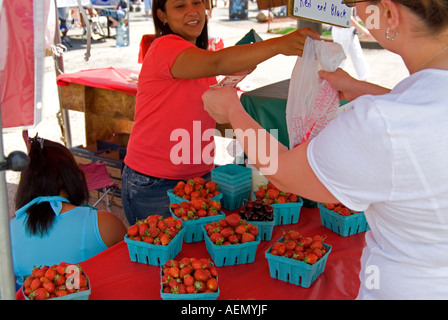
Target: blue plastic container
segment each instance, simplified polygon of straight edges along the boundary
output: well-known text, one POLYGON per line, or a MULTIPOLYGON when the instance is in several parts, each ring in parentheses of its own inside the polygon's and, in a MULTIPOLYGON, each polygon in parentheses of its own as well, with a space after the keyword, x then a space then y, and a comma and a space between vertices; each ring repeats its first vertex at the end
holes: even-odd
MULTIPOLYGON (((283 281, 306 288, 310 287, 312 284, 324 271, 327 259, 332 247, 329 245, 323 244, 327 250, 326 254, 314 264, 311 265, 305 262, 281 256, 278 256, 270 254, 271 247, 266 251, 265 256, 268 261, 269 269, 271 278, 277 279, 283 281)), ((283 241, 283 236, 282 238, 278 241, 283 241)))
POLYGON ((250 168, 234 164, 228 164, 216 167, 211 170, 211 176, 213 181, 218 184, 219 181, 232 183, 240 183, 242 180, 244 183, 247 179, 251 179, 252 169, 250 168))
MULTIPOLYGON (((182 221, 182 225, 185 230, 184 237, 184 242, 189 243, 196 242, 204 240, 204 235, 203 230, 206 224, 210 223, 214 221, 218 221, 225 218, 225 213, 219 210, 219 214, 214 216, 210 216, 199 218, 195 220, 182 221)), ((180 219, 174 215, 172 209, 170 209, 171 215, 176 218, 180 219)))
POLYGON ((260 243, 259 236, 255 237, 255 241, 240 244, 228 245, 215 245, 210 239, 205 228, 203 230, 206 247, 215 265, 219 267, 223 266, 227 266, 243 264, 252 263, 254 262, 257 248, 260 243))
POLYGON ((242 206, 249 200, 250 196, 251 187, 246 188, 248 189, 238 191, 236 192, 222 192, 223 196, 221 200, 221 204, 223 208, 230 210, 235 210, 241 207, 242 206))
POLYGON ((247 167, 241 166, 234 164, 226 164, 228 165, 219 166, 211 170, 212 181, 213 181, 218 185, 218 189, 222 194, 222 207, 229 210, 235 210, 239 208, 249 199, 252 186, 252 169, 247 167))
POLYGON ((127 244, 130 258, 131 261, 151 265, 160 266, 164 264, 167 260, 175 258, 182 248, 183 238, 184 238, 185 230, 183 225, 182 228, 179 232, 171 241, 168 245, 156 245, 130 239, 128 235, 125 235, 124 240, 127 244))
POLYGON ((349 216, 343 216, 332 210, 326 208, 322 204, 318 203, 318 207, 320 212, 321 221, 322 225, 340 235, 345 237, 359 233, 369 230, 369 227, 363 211, 353 214, 349 216))
POLYGON ((261 241, 267 241, 271 240, 274 225, 275 221, 274 220, 272 221, 247 221, 251 224, 257 226, 259 231, 258 236, 261 241))

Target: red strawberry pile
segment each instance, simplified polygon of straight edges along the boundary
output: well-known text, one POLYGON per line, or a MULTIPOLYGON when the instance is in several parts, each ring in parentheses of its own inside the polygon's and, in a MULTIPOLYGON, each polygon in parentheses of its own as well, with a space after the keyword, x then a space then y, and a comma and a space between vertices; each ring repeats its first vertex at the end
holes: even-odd
POLYGON ((162 267, 162 281, 163 293, 187 294, 202 293, 209 293, 218 291, 217 271, 216 267, 212 265, 208 259, 203 258, 199 259, 193 258, 181 258, 180 260, 174 259, 168 260, 162 267))
POLYGON ((316 235, 310 237, 301 235, 297 230, 291 230, 288 232, 284 232, 283 242, 277 242, 270 248, 270 254, 278 256, 282 256, 293 259, 305 262, 309 264, 314 264, 326 254, 326 249, 323 242, 325 238, 324 236, 316 235))
POLYGON ((299 198, 297 195, 287 192, 281 191, 271 183, 267 183, 267 185, 258 186, 260 187, 255 193, 255 198, 261 200, 265 203, 270 205, 274 204, 283 203, 299 202, 299 198))
POLYGON ((88 279, 82 270, 80 265, 73 265, 62 262, 57 265, 36 267, 33 268, 31 275, 26 278, 23 283, 23 291, 26 297, 31 300, 44 300, 59 297, 78 292, 88 290, 89 286, 88 279))
POLYGON ((258 226, 251 224, 245 220, 241 219, 240 215, 237 213, 233 213, 226 216, 225 218, 218 221, 214 221, 205 225, 205 228, 210 239, 215 245, 227 245, 240 244, 255 241, 255 238, 258 234, 258 226))
POLYGON ((184 199, 189 200, 196 198, 205 198, 209 199, 214 197, 219 194, 216 183, 212 181, 207 182, 206 180, 200 177, 195 177, 197 178, 188 179, 187 182, 179 181, 173 190, 173 194, 184 199))
POLYGON ((174 237, 178 234, 182 227, 182 221, 176 218, 172 217, 164 218, 159 215, 151 215, 144 219, 138 220, 136 224, 129 226, 127 233, 130 239, 138 241, 142 241, 150 244, 159 245, 168 245, 174 237))
POLYGON ((341 203, 334 203, 336 204, 330 203, 322 203, 323 206, 330 210, 332 210, 337 213, 343 216, 350 216, 350 215, 358 213, 358 211, 351 210, 346 207, 341 203))
POLYGON ((212 200, 204 198, 195 198, 189 201, 183 201, 179 204, 175 203, 170 204, 170 207, 174 215, 182 220, 182 221, 195 220, 203 217, 214 216, 218 215, 221 208, 221 204, 220 201, 212 200))

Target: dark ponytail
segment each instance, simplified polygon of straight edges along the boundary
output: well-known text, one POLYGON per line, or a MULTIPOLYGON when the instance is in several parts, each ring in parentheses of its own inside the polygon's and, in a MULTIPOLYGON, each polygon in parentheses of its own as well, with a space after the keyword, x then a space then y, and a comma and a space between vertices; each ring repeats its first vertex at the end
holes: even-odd
MULTIPOLYGON (((15 199, 16 211, 39 196, 59 196, 63 190, 68 196, 69 202, 76 206, 78 206, 88 201, 89 197, 86 180, 83 172, 79 167, 70 151, 64 146, 58 143, 37 138, 32 140, 29 153, 30 163, 22 172, 15 199)), ((55 215, 49 203, 45 202, 30 207, 27 212, 28 216, 26 224, 26 231, 33 235, 43 235, 49 232, 53 224, 55 215)))

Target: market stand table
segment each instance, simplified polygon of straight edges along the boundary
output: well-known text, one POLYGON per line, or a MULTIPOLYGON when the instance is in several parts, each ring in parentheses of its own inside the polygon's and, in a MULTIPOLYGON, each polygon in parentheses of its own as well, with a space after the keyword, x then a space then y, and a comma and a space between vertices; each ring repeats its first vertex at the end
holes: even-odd
MULTIPOLYGON (((365 232, 345 237, 341 236, 322 226, 318 208, 301 208, 298 224, 278 225, 274 227, 273 234, 270 241, 261 241, 253 263, 218 267, 218 274, 220 294, 218 300, 248 299, 263 300, 350 300, 356 298, 360 284, 358 274, 360 270, 360 257, 364 243, 365 232), (318 234, 328 236, 324 242, 332 246, 324 271, 308 289, 279 280, 270 277, 268 262, 264 254, 272 244, 282 237, 284 231, 288 231, 293 228, 304 235, 313 235, 318 234)), ((135 262, 131 262, 126 243, 123 241, 86 261, 80 264, 90 280, 91 288, 90 300, 161 300, 160 291, 160 267, 135 262)), ((203 241, 191 243, 183 243, 181 252, 175 258, 187 257, 211 258, 203 241)), ((24 299, 20 291, 16 294, 18 299, 24 299)))

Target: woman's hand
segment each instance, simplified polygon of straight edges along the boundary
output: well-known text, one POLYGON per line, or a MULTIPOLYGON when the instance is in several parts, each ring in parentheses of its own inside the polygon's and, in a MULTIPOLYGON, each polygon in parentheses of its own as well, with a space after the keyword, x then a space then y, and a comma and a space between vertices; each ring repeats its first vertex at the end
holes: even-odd
POLYGON ((354 100, 360 96, 367 94, 378 95, 386 94, 390 92, 390 89, 383 87, 377 85, 369 82, 363 81, 358 80, 354 78, 345 71, 339 68, 334 72, 329 72, 321 70, 318 72, 320 77, 328 81, 333 88, 339 91, 339 95, 341 100, 346 100, 350 101, 354 100))
POLYGON ((302 56, 305 44, 306 39, 309 35, 314 38, 319 39, 320 37, 319 33, 312 28, 306 27, 307 28, 302 28, 275 39, 279 41, 280 53, 289 56, 295 55, 302 56))
POLYGON ((204 108, 209 114, 217 123, 230 123, 231 114, 235 110, 242 108, 242 106, 238 97, 237 92, 235 89, 227 87, 219 87, 221 88, 211 89, 207 91, 203 94, 202 99, 204 103, 204 108))
POLYGON ((349 101, 353 100, 356 94, 353 92, 354 84, 357 80, 352 77, 345 71, 339 68, 334 72, 329 72, 321 70, 318 72, 320 77, 328 81, 334 89, 339 91, 341 101, 342 100, 349 100, 349 101))

